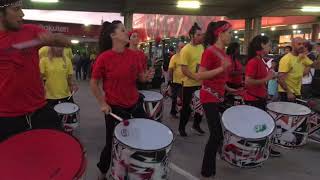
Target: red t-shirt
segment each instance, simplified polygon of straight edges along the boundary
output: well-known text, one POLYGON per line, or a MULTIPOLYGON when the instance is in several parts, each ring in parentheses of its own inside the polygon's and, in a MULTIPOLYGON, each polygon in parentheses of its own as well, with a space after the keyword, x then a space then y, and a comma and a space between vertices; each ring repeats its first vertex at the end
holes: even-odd
POLYGON ((147 58, 145 54, 143 54, 145 53, 139 50, 134 51, 136 52, 139 59, 139 63, 142 69, 145 70, 147 69, 147 58))
MULTIPOLYGON (((224 51, 220 49, 215 46, 211 46, 205 50, 202 56, 201 64, 200 66, 207 69, 207 70, 211 70, 219 68, 222 64, 221 65, 222 61, 226 58, 230 61, 231 61, 229 57, 226 55, 224 51)), ((213 91, 219 93, 220 96, 223 97, 225 93, 225 86, 228 79, 229 70, 226 71, 222 73, 209 80, 205 80, 203 81, 203 85, 205 88, 209 88, 213 91)), ((200 99, 201 103, 205 103, 220 102, 220 100, 215 96, 208 92, 208 91, 201 89, 200 94, 200 99)))
POLYGON ((35 47, 22 50, 7 50, 14 44, 38 38, 39 33, 45 32, 45 30, 35 25, 23 25, 19 31, 0 31, 0 117, 13 117, 25 115, 34 111, 42 107, 46 104, 45 95, 42 81, 40 75, 38 51, 40 47, 35 47))
MULTIPOLYGON (((256 80, 260 80, 264 78, 268 75, 268 68, 266 64, 261 59, 257 58, 250 59, 246 67, 246 76, 251 77, 251 78, 256 80)), ((267 88, 266 84, 259 84, 261 85, 256 85, 246 86, 245 100, 248 101, 254 101, 258 100, 256 97, 266 98, 267 96, 267 88)))
POLYGON ((228 82, 233 84, 240 85, 242 84, 243 80, 243 75, 242 70, 243 66, 242 65, 238 59, 237 59, 234 61, 230 60, 232 61, 231 70, 229 75, 229 79, 228 82), (236 72, 239 74, 234 75, 231 73, 236 72))
POLYGON ((110 105, 119 106, 125 108, 129 108, 136 104, 138 100, 139 96, 138 91, 136 87, 136 81, 139 73, 143 72, 139 61, 139 57, 136 52, 129 49, 127 49, 122 53, 118 53, 114 51, 110 50, 103 52, 97 59, 94 65, 92 74, 92 78, 97 79, 103 79, 103 87, 105 94, 105 98, 106 102, 110 105))

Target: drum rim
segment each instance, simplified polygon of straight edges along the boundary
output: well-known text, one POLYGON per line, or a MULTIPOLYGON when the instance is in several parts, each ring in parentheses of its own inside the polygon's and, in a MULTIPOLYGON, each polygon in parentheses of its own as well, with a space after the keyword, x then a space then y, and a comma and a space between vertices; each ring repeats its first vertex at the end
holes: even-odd
POLYGON ((164 97, 161 93, 154 90, 141 90, 138 92, 144 96, 143 99, 144 102, 158 102, 163 101, 164 97), (145 100, 145 98, 146 98, 142 92, 142 91, 146 91, 159 93, 162 97, 160 100, 148 101, 145 100))
MULTIPOLYGON (((256 140, 256 141, 265 139, 271 135, 275 133, 276 129, 276 124, 275 120, 268 112, 264 111, 269 116, 273 119, 274 125, 273 129, 270 134, 260 138, 247 138, 237 135, 226 128, 223 122, 222 117, 224 116, 221 116, 221 123, 224 130, 226 130, 237 137, 244 139, 251 140, 256 140)), ((247 106, 249 105, 237 105, 240 106, 247 106)), ((254 106, 249 106, 251 107, 252 107, 254 106)), ((230 109, 229 107, 228 109, 230 109)), ((259 109, 258 107, 257 109, 259 109)))
MULTIPOLYGON (((312 114, 312 112, 311 108, 308 107, 304 105, 300 104, 297 105, 299 105, 307 107, 310 111, 310 113, 304 115, 295 115, 283 113, 277 112, 273 110, 270 110, 268 107, 269 104, 274 103, 278 103, 276 102, 272 102, 268 104, 267 104, 266 108, 268 109, 266 110, 274 113, 281 114, 289 116, 293 116, 297 117, 298 116, 298 117, 303 116, 308 116, 312 114)), ((296 104, 298 103, 294 103, 292 104, 296 104)))
POLYGON ((83 165, 86 163, 86 151, 84 147, 81 143, 80 140, 75 137, 74 136, 67 133, 66 132, 53 129, 29 129, 31 130, 27 130, 18 134, 16 134, 12 136, 1 142, 0 143, 1 144, 5 142, 10 139, 14 138, 21 135, 22 134, 28 133, 32 131, 32 132, 37 131, 49 131, 53 132, 60 133, 67 135, 69 137, 70 137, 76 141, 80 146, 82 153, 81 159, 81 163, 79 169, 77 169, 75 175, 74 174, 73 178, 77 178, 82 177, 83 174, 80 174, 85 172, 86 171, 81 172, 82 170, 83 165))
MULTIPOLYGON (((166 125, 151 119, 147 119, 148 120, 155 121, 153 122, 159 123, 165 126, 170 130, 173 135, 173 138, 170 144, 160 149, 152 150, 143 150, 138 148, 134 148, 124 143, 118 139, 115 135, 115 133, 113 133, 113 137, 121 144, 125 146, 131 148, 129 149, 135 150, 141 152, 149 152, 160 151, 164 149, 166 149, 171 146, 172 146, 175 140, 175 136, 171 128, 166 125)), ((147 118, 132 118, 135 119, 145 119, 147 118)), ((115 128, 120 124, 120 123, 116 125, 115 128)), ((130 118, 129 120, 131 120, 130 118)))
POLYGON ((76 103, 66 102, 65 102, 61 103, 60 103, 54 106, 53 109, 55 112, 61 115, 70 115, 75 114, 80 112, 80 106, 76 103), (73 113, 63 114, 56 111, 54 107, 60 104, 64 104, 63 103, 66 103, 74 104, 77 105, 78 109, 77 111, 73 113))

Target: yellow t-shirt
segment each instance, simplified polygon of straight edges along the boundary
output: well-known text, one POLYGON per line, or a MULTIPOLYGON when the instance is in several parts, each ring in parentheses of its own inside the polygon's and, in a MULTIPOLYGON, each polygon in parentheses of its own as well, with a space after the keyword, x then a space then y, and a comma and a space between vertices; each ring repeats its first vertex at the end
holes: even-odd
POLYGON ((173 71, 173 82, 175 83, 182 84, 182 79, 184 76, 181 69, 181 65, 179 65, 180 58, 180 54, 174 54, 176 55, 172 56, 171 61, 170 59, 169 69, 172 69, 173 71))
MULTIPOLYGON (((203 45, 200 45, 194 46, 190 44, 188 44, 181 50, 180 55, 180 60, 179 65, 183 65, 188 66, 189 71, 193 73, 195 73, 197 72, 200 65, 201 60, 204 49, 203 45)), ((184 87, 189 87, 200 86, 202 82, 191 79, 184 75, 182 79, 184 87)))
MULTIPOLYGON (((313 64, 313 61, 306 57, 306 58, 301 59, 300 60, 298 56, 295 56, 291 53, 289 53, 280 60, 279 68, 279 72, 282 73, 287 73, 287 77, 285 81, 287 85, 289 90, 296 95, 301 95, 301 90, 303 74, 305 69, 305 67, 309 66, 313 64)), ((279 84, 279 92, 285 92, 279 84)))
MULTIPOLYGON (((48 58, 48 54, 49 48, 48 46, 46 46, 42 47, 39 51, 39 59, 48 58)), ((72 59, 73 57, 72 49, 70 48, 64 48, 64 52, 63 53, 66 58, 72 59)))
POLYGON ((47 99, 60 99, 65 98, 71 95, 70 90, 68 84, 68 76, 69 76, 73 74, 73 69, 71 59, 67 58, 63 59, 64 58, 52 58, 52 60, 51 60, 47 58, 44 58, 40 60, 40 71, 46 80, 45 84, 46 96, 47 99))

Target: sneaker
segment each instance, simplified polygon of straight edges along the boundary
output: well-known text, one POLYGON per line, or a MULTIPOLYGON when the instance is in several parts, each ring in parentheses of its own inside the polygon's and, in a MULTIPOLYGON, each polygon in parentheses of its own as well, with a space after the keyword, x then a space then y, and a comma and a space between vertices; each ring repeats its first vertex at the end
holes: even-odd
POLYGON ((183 130, 179 130, 179 135, 182 137, 187 137, 187 133, 183 130))
POLYGON ((277 151, 276 151, 273 149, 271 149, 270 152, 270 156, 273 157, 280 157, 281 155, 281 153, 277 151))
POLYGON ((190 129, 196 133, 196 134, 200 135, 204 135, 205 134, 205 130, 204 132, 200 127, 194 127, 190 129))

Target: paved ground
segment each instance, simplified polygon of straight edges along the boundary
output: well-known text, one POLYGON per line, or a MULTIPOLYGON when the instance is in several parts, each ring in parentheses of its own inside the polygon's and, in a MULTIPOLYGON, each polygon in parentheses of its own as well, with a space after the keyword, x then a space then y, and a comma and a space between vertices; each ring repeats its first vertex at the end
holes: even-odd
MULTIPOLYGON (((280 158, 270 158, 262 167, 253 169, 240 169, 229 165, 223 161, 220 160, 216 163, 218 164, 217 175, 220 180, 291 180, 319 180, 320 176, 320 144, 309 142, 310 143, 301 149, 293 150, 289 151, 280 149, 284 156, 280 158)), ((81 126, 75 135, 80 139, 87 150, 88 164, 86 180, 93 180, 97 179, 98 170, 95 165, 105 142, 105 127, 103 114, 99 112, 99 107, 89 89, 87 80, 79 83, 80 85, 80 91, 76 94, 75 99, 81 108, 81 126)), ((204 147, 208 136, 201 137, 190 133, 190 137, 186 138, 176 137, 170 158, 173 163, 185 171, 196 177, 199 176, 204 147)), ((175 131, 177 130, 178 120, 169 118, 168 114, 168 110, 170 107, 170 103, 168 99, 165 106, 165 111, 164 124, 166 124, 175 131)), ((170 176, 170 180, 187 180, 188 178, 174 171, 171 171, 170 176)), ((204 121, 201 126, 205 127, 208 125, 204 121)))

